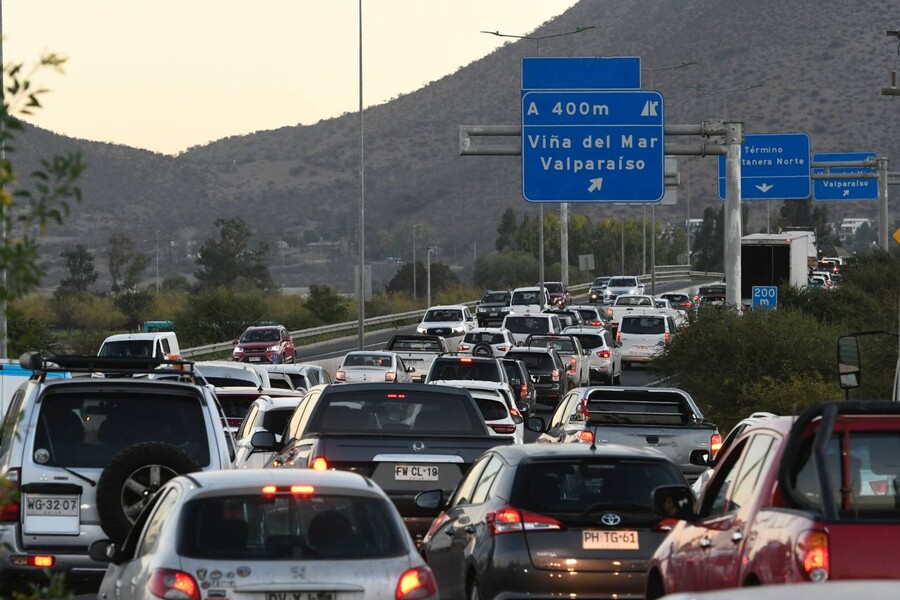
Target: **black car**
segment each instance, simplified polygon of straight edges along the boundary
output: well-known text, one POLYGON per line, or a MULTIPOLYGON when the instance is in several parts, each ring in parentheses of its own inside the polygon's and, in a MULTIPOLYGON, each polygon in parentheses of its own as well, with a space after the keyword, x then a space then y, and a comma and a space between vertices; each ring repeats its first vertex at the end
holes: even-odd
POLYGON ((500 324, 510 308, 511 292, 507 290, 488 290, 483 296, 476 308, 475 312, 479 327, 487 327, 500 324))
POLYGON ((514 391, 517 404, 523 404, 528 408, 523 412, 526 417, 533 414, 534 408, 536 401, 536 391, 532 384, 528 370, 524 362, 514 359, 508 359, 504 357, 500 360, 507 374, 510 385, 514 391))
POLYGON ((643 598, 648 560, 672 527, 654 512, 651 499, 653 490, 659 486, 684 485, 684 477, 673 463, 656 451, 615 445, 598 447, 585 444, 526 444, 494 448, 480 457, 445 504, 439 489, 419 494, 416 501, 421 508, 439 507, 443 510, 424 536, 421 552, 434 574, 441 599, 462 600, 474 598, 643 598))
POLYGON ((555 407, 568 389, 568 378, 565 364, 556 350, 552 348, 542 347, 517 347, 507 353, 504 358, 520 360, 524 363, 529 372, 531 381, 536 393, 536 402, 555 407))
POLYGON ((611 277, 596 277, 589 288, 588 297, 589 303, 603 303, 603 293, 611 277))

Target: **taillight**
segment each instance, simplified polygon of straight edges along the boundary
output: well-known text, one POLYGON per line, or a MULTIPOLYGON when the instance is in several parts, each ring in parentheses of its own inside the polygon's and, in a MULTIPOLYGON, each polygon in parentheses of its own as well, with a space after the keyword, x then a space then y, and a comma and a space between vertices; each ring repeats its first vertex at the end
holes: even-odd
POLYGON ((345 371, 341 370, 336 371, 335 380, 338 381, 345 381, 346 379, 346 375, 345 371))
POLYGON ((603 349, 605 350, 601 350, 597 351, 597 355, 601 358, 609 359, 611 355, 611 351, 607 349, 603 349))
POLYGON ((521 511, 507 505, 485 515, 492 536, 513 532, 526 531, 559 530, 563 529, 562 523, 550 517, 526 511, 521 511))
POLYGON ((396 375, 396 373, 392 371, 389 371, 385 373, 385 381, 387 382, 391 382, 395 381, 396 375))
POLYGON ((437 595, 437 586, 431 570, 426 566, 422 566, 405 571, 401 576, 398 582, 395 595, 395 600, 419 600, 437 595))
POLYGON ((324 457, 318 456, 311 461, 310 466, 313 470, 326 471, 329 467, 327 461, 324 457))
POLYGON ((457 351, 460 352, 468 351, 471 347, 467 345, 462 344, 458 344, 457 351))
POLYGON ((876 480, 874 481, 870 481, 869 484, 873 494, 878 495, 886 495, 888 491, 888 480, 876 480))
POLYGON ((690 302, 682 302, 678 305, 684 308, 690 308, 692 305, 692 303, 690 302))
POLYGON ((174 600, 200 600, 199 588, 194 578, 189 574, 183 571, 168 569, 154 569, 148 582, 148 587, 151 594, 159 598, 174 600))
POLYGON ((798 542, 797 554, 806 575, 814 582, 821 582, 828 579, 830 566, 829 561, 828 535, 821 531, 807 531, 798 542))
POLYGON ((510 346, 498 346, 497 349, 497 351, 502 352, 508 352, 510 350, 510 346))
POLYGON ((528 389, 529 389, 527 384, 523 384, 520 386, 520 390, 519 397, 522 398, 527 398, 528 393, 528 389))
POLYGON ((551 376, 553 381, 559 381, 560 375, 560 373, 558 369, 554 369, 552 372, 551 376))
POLYGON ((664 339, 665 345, 669 345, 669 344, 671 340, 671 334, 668 332, 667 331, 664 335, 664 339))
POLYGON ((226 419, 228 427, 237 428, 241 426, 243 418, 239 418, 227 417, 226 419))
POLYGON ((621 333, 620 331, 616 331, 616 342, 619 343, 621 342, 621 333))
POLYGON ((511 434, 515 433, 516 425, 506 424, 488 424, 489 427, 494 431, 499 434, 511 434))
POLYGON ((594 439, 593 431, 587 430, 583 430, 578 433, 579 441, 585 443, 592 443, 594 439))
POLYGON ((589 323, 593 326, 599 327, 602 326, 602 321, 598 321, 594 320, 596 321, 592 321, 589 323))
POLYGON ((613 310, 612 309, 608 309, 607 312, 608 317, 612 318, 613 314, 613 310))
POLYGON ((654 531, 661 532, 666 532, 671 531, 678 522, 678 520, 676 519, 667 518, 662 520, 654 527, 654 531))
POLYGON ((8 468, 6 479, 14 489, 10 491, 6 498, 7 502, 0 505, 0 522, 18 522, 20 518, 20 468, 8 468))
POLYGON ((571 355, 570 360, 570 362, 569 371, 574 373, 576 370, 577 365, 577 361, 575 357, 571 355))
POLYGON ((722 445, 722 437, 720 433, 714 433, 711 437, 710 442, 710 446, 711 458, 715 457, 721 449, 722 445))

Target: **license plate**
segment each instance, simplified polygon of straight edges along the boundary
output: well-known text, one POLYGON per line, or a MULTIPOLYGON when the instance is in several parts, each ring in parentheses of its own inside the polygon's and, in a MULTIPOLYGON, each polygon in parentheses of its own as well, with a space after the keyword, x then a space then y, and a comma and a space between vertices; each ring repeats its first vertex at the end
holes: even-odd
POLYGON ((395 465, 395 480, 404 481, 438 481, 439 477, 439 466, 415 465, 395 465))
POLYGON ((334 592, 266 592, 265 600, 334 600, 334 592))
POLYGON ((253 362, 259 362, 261 359, 261 357, 256 356, 252 356, 248 358, 248 361, 253 362))
POLYGON ((583 549, 600 550, 610 549, 617 550, 639 550, 638 532, 633 530, 617 530, 613 531, 603 530, 583 530, 583 549))
POLYGON ((499 316, 499 313, 495 312, 492 312, 488 315, 491 317, 495 317, 499 316))
POLYGON ((28 495, 25 504, 26 516, 46 516, 75 517, 79 516, 79 508, 80 500, 78 496, 60 496, 38 495, 28 495))

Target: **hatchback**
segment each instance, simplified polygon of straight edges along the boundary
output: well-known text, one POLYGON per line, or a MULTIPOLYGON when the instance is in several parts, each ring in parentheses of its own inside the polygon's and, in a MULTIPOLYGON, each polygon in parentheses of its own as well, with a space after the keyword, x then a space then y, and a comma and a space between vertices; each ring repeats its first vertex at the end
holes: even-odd
POLYGON ((670 345, 672 336, 676 334, 677 328, 673 318, 662 314, 658 315, 650 314, 648 315, 626 315, 622 317, 616 341, 620 345, 622 365, 626 367, 634 362, 648 362, 661 353, 670 345))
POLYGON ((91 557, 110 562, 98 593, 98 598, 135 599, 294 599, 336 600, 343 597, 412 600, 438 599, 433 575, 419 554, 396 509, 380 488, 361 475, 335 471, 254 469, 193 474, 172 479, 161 488, 138 519, 132 532, 120 548, 103 539, 90 546, 91 557))
POLYGON ((276 436, 276 441, 280 442, 283 432, 295 409, 303 400, 302 396, 278 398, 262 395, 252 403, 235 435, 235 441, 237 450, 234 462, 235 468, 243 469, 252 468, 262 468, 272 456, 272 452, 255 450, 251 443, 252 435, 258 431, 270 431, 276 436))
POLYGON ((655 451, 618 446, 554 445, 527 444, 495 448, 485 453, 474 465, 445 504, 440 490, 420 493, 416 501, 422 508, 437 507, 443 508, 423 540, 421 550, 436 579, 441 599, 457 600, 480 598, 642 598, 648 561, 671 525, 653 512, 651 494, 654 488, 685 480, 674 464, 655 451))

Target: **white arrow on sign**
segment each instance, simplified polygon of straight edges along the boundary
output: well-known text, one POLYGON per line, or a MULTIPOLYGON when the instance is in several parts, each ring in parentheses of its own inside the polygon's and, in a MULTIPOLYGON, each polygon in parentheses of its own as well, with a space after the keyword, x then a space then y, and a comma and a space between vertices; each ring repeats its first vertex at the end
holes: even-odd
POLYGON ((590 180, 591 184, 588 189, 588 192, 600 191, 602 187, 603 178, 595 178, 590 180))
POLYGON ((754 186, 758 189, 763 193, 766 193, 774 187, 775 186, 765 183, 764 184, 754 186))

